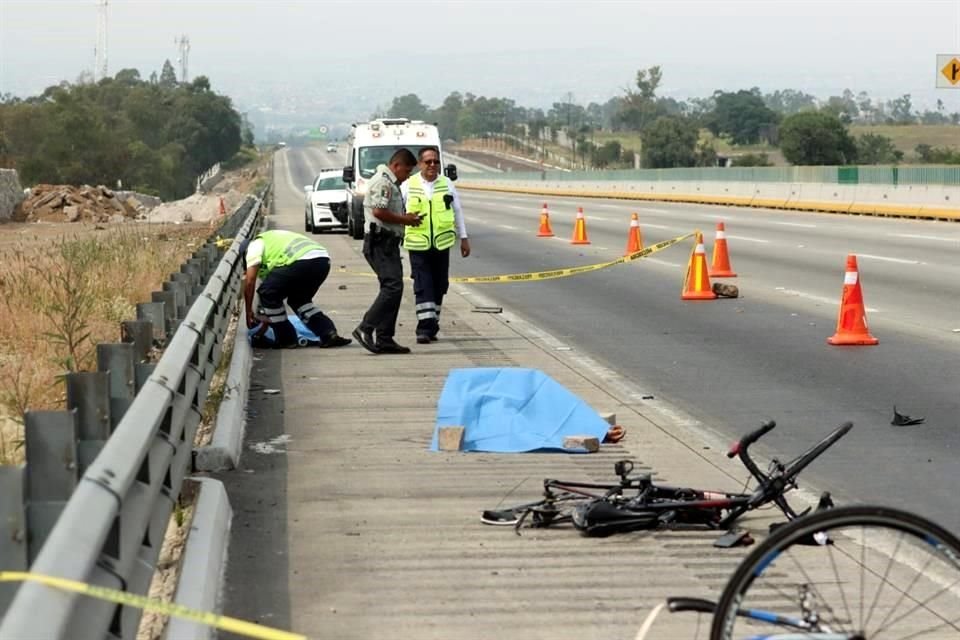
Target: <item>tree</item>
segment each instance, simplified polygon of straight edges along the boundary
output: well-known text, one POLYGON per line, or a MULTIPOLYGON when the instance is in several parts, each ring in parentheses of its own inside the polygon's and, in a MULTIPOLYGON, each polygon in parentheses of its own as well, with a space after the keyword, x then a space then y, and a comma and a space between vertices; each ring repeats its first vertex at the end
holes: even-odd
POLYGON ((425 120, 429 114, 429 109, 416 94, 411 93, 406 95, 395 97, 387 113, 388 117, 404 117, 413 120, 425 120))
POLYGON ((781 150, 788 162, 797 165, 840 165, 852 163, 856 160, 856 146, 845 126, 836 115, 828 112, 803 112, 786 117, 779 130, 781 150))
POLYGON ((116 73, 114 77, 116 82, 127 85, 135 85, 142 81, 138 70, 133 68, 129 68, 127 69, 123 69, 116 73))
POLYGON ((760 141, 762 134, 767 132, 780 121, 778 115, 766 106, 758 91, 741 90, 735 93, 714 92, 715 107, 713 113, 706 118, 708 129, 716 135, 728 135, 734 144, 754 144, 760 141))
POLYGON ((841 96, 830 96, 827 101, 823 109, 833 113, 845 124, 849 124, 859 117, 859 108, 852 92, 847 88, 841 96))
POLYGON ((624 95, 615 121, 630 130, 643 131, 647 125, 666 112, 657 105, 656 92, 662 79, 662 73, 659 66, 653 66, 647 69, 638 69, 635 82, 636 90, 628 88, 624 90, 624 95))
POLYGON ((816 110, 816 97, 797 90, 787 89, 785 90, 776 90, 774 93, 765 95, 763 99, 767 107, 774 111, 784 115, 788 115, 806 110, 816 110))
POLYGON ((463 96, 458 92, 451 92, 444 100, 440 107, 436 108, 432 113, 431 119, 436 122, 441 136, 445 138, 450 138, 456 140, 462 139, 460 133, 457 127, 458 118, 460 112, 463 107, 463 96))
POLYGON ((915 118, 912 112, 912 102, 910 94, 905 94, 898 98, 888 102, 891 118, 894 124, 909 124, 915 122, 915 118))
POLYGON ((176 75, 173 67, 168 58, 166 59, 163 64, 159 80, 160 85, 165 88, 173 88, 177 83, 176 75))
POLYGON ((773 163, 769 159, 768 154, 764 153, 747 153, 733 158, 732 166, 741 167, 764 167, 773 166, 773 163))
POLYGON ((857 161, 862 164, 886 164, 899 162, 903 157, 904 153, 896 148, 891 138, 879 134, 867 133, 856 137, 857 161))
POLYGON ((648 126, 642 137, 642 160, 644 167, 655 168, 689 167, 695 165, 696 161, 695 151, 699 134, 697 127, 693 122, 686 118, 674 116, 661 116, 648 126))

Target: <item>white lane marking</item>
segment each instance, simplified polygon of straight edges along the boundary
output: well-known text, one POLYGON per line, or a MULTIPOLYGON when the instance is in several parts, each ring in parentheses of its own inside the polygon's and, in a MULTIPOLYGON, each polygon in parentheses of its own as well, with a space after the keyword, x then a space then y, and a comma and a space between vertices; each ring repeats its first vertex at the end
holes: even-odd
POLYGON ((723 220, 723 221, 730 220, 740 220, 736 217, 727 215, 713 214, 701 214, 699 217, 708 219, 723 220))
POLYGON ((773 221, 772 224, 795 227, 810 228, 815 228, 818 226, 814 224, 799 223, 785 222, 773 221))
POLYGON ((641 229, 649 227, 650 228, 669 230, 676 228, 670 226, 664 225, 653 224, 641 222, 640 227, 641 229))
MULTIPOLYGON (((835 299, 781 287, 775 287, 775 291, 791 296, 805 299, 830 305, 839 305, 839 299, 835 299)), ((879 309, 869 307, 865 307, 866 311, 875 313, 879 312, 879 309)))
POLYGON ((769 240, 747 237, 727 234, 726 238, 741 240, 750 242, 765 243, 769 243, 769 240))
POLYGON ((606 247, 599 247, 598 245, 597 249, 603 251, 607 251, 610 250, 606 247))
POLYGON ((514 226, 502 224, 498 224, 497 226, 504 229, 515 231, 518 229, 514 226))
POLYGON ((609 219, 601 216, 591 215, 589 215, 585 213, 584 215, 585 219, 589 221, 592 220, 596 220, 598 221, 605 222, 609 221, 609 219))
POLYGON ((903 264, 920 264, 920 262, 915 260, 911 260, 895 258, 880 256, 869 254, 858 253, 857 255, 858 257, 891 262, 903 264))
POLYGON ((640 260, 640 262, 650 262, 667 266, 679 268, 683 265, 656 258, 645 257, 640 260))
POLYGON ((960 238, 948 238, 916 234, 906 234, 892 233, 888 236, 918 239, 947 242, 960 242, 960 238))
POLYGON ((503 204, 505 205, 500 205, 506 208, 508 208, 516 210, 527 211, 531 211, 531 207, 519 206, 521 205, 503 204))
POLYGON ((662 209, 656 208, 652 208, 644 207, 639 209, 640 211, 647 212, 662 214, 668 214, 673 213, 669 210, 662 209))

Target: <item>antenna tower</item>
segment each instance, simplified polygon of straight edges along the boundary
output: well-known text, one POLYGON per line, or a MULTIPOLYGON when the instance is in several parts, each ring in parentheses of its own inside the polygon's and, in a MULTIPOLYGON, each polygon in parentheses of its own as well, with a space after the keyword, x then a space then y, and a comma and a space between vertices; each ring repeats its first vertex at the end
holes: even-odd
POLYGON ((95 48, 94 79, 99 80, 107 77, 108 73, 107 40, 108 42, 108 0, 97 0, 98 8, 97 35, 95 48))
POLYGON ((180 82, 184 83, 188 82, 188 62, 190 47, 190 43, 189 39, 186 35, 182 35, 174 41, 179 51, 179 53, 177 60, 180 65, 180 82))

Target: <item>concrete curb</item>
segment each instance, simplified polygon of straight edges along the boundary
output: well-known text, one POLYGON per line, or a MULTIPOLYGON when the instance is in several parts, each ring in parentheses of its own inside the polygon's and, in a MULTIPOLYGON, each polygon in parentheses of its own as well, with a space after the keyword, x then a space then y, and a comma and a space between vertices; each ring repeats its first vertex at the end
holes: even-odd
MULTIPOLYGON (((220 481, 208 478, 189 478, 201 484, 190 529, 181 563, 181 571, 174 599, 175 604, 206 612, 218 612, 221 606, 230 528, 233 515, 225 488, 220 481)), ((216 630, 206 625, 171 617, 163 634, 166 640, 209 640, 216 637, 216 630)))
POLYGON ((248 399, 252 358, 252 349, 246 337, 246 329, 242 319, 245 317, 245 308, 242 302, 240 306, 239 322, 234 340, 233 351, 225 385, 225 392, 218 410, 211 444, 195 450, 194 470, 210 472, 235 469, 239 463, 246 423, 246 408, 248 399))
MULTIPOLYGON (((549 186, 507 184, 503 185, 481 184, 473 182, 467 176, 457 184, 459 190, 487 191, 549 196, 576 197, 688 203, 704 205, 762 207, 767 208, 839 214, 923 219, 960 222, 960 210, 922 205, 896 205, 849 201, 837 201, 805 200, 786 198, 776 199, 762 198, 758 199, 753 196, 741 197, 684 193, 664 193, 637 191, 626 191, 622 189, 602 189, 568 188, 549 186)), ((753 188, 753 183, 744 183, 753 188)))

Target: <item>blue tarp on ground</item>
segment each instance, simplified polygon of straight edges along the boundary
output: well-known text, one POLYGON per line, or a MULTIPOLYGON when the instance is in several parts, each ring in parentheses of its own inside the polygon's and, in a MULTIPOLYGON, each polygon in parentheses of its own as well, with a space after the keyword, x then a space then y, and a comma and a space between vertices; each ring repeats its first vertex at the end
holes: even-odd
MULTIPOLYGON (((321 344, 320 339, 295 315, 288 315, 287 318, 293 325, 297 333, 298 343, 302 346, 317 346, 321 344)), ((272 346, 275 342, 274 332, 272 328, 268 327, 264 335, 259 339, 263 341, 263 346, 272 346)), ((258 333, 265 323, 262 323, 256 327, 248 329, 248 339, 253 345, 253 336, 258 333)))
POLYGON ((471 368, 451 370, 438 401, 437 420, 430 449, 438 451, 438 431, 441 426, 465 426, 463 450, 506 453, 562 449, 564 436, 595 436, 602 440, 610 427, 595 410, 576 395, 539 370, 519 368, 471 368))

